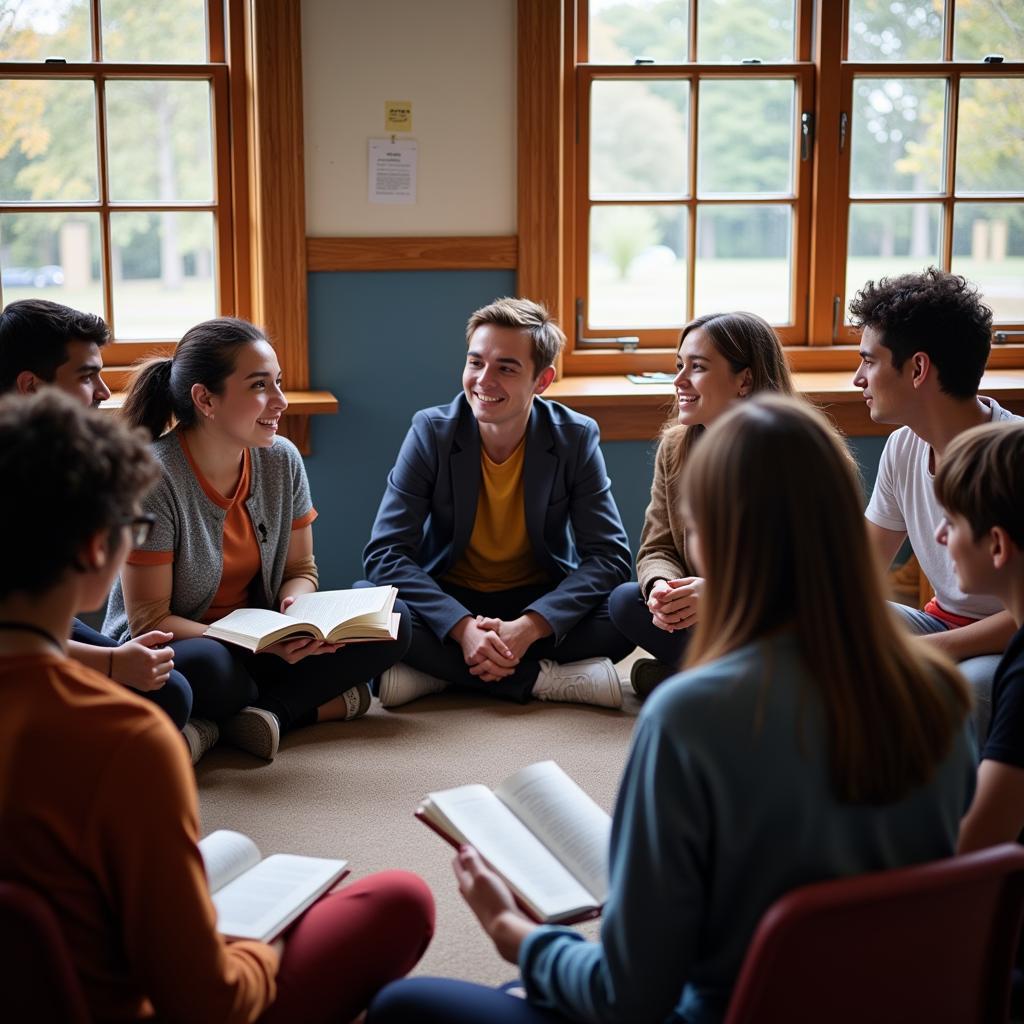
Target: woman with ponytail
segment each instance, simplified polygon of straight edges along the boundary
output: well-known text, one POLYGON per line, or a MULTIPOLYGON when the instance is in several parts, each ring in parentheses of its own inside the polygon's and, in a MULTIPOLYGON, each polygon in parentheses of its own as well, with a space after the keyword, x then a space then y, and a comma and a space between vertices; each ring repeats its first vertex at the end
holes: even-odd
POLYGON ((271 761, 282 733, 306 723, 359 717, 370 704, 369 681, 403 658, 410 639, 409 614, 400 601, 401 625, 397 641, 346 646, 301 639, 285 640, 256 655, 202 636, 208 624, 241 607, 287 608, 299 595, 315 591, 318 584, 311 525, 316 517, 301 456, 293 444, 276 433, 286 405, 276 353, 258 327, 239 319, 221 318, 198 324, 185 334, 172 357, 153 360, 138 370, 123 410, 130 425, 145 427, 154 439, 153 450, 163 469, 162 480, 147 500, 146 512, 156 520, 144 547, 132 553, 111 596, 103 632, 118 640, 157 628, 173 633, 174 662, 193 690, 193 719, 185 731, 195 761, 221 735, 235 745, 271 761))
POLYGON ((869 547, 855 468, 834 431, 803 402, 763 395, 737 404, 713 424, 689 456, 683 476, 683 518, 692 565, 706 580, 702 610, 687 650, 686 669, 657 688, 640 714, 616 804, 610 842, 610 887, 598 942, 565 927, 536 926, 522 915, 507 887, 470 846, 461 848, 454 865, 459 888, 501 955, 519 967, 528 1001, 461 981, 416 978, 389 985, 371 1005, 366 1023, 549 1024, 555 1020, 713 1024, 723 1019, 753 931, 768 908, 786 892, 804 884, 949 857, 956 849, 959 820, 972 798, 974 773, 967 686, 951 662, 903 634, 884 605, 880 577, 869 547))

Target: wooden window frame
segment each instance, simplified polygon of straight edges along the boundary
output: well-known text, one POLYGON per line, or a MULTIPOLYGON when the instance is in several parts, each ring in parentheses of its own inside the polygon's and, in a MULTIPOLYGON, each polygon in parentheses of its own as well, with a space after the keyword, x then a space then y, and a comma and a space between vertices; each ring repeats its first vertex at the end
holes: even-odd
MULTIPOLYGON (((209 62, 202 64, 130 64, 93 62, 62 65, 15 62, 0 63, 0 78, 81 79, 97 81, 97 130, 99 146, 100 200, 89 203, 0 204, 0 212, 35 210, 99 212, 101 227, 104 300, 108 310, 113 310, 109 236, 109 213, 139 209, 214 211, 217 254, 217 314, 239 316, 263 325, 277 349, 287 387, 300 393, 309 387, 301 53, 301 6, 291 0, 206 0, 209 62), (110 203, 107 194, 103 90, 106 80, 164 78, 210 80, 212 87, 212 122, 215 195, 213 203, 110 203)), ((116 337, 104 351, 108 381, 115 390, 125 386, 132 362, 147 356, 171 354, 177 340, 117 341, 116 337)), ((308 417, 285 416, 283 431, 305 449, 308 444, 308 417)), ((94 53, 101 56, 99 3, 90 3, 94 53)))
MULTIPOLYGON (((679 331, 641 332, 626 325, 616 330, 587 329, 589 337, 614 336, 626 332, 648 337, 648 345, 633 351, 576 350, 576 298, 583 295, 587 259, 585 206, 588 132, 585 90, 594 79, 629 78, 732 77, 795 77, 811 73, 798 87, 797 110, 814 111, 815 139, 810 167, 803 167, 796 150, 797 200, 791 285, 794 297, 806 295, 806 305, 793 301, 794 327, 780 330, 792 368, 803 372, 849 370, 857 365, 856 332, 844 323, 846 258, 851 124, 845 147, 840 147, 840 114, 851 109, 854 76, 869 74, 881 77, 945 77, 954 80, 947 108, 946 192, 921 198, 944 204, 943 262, 948 266, 952 250, 951 220, 954 202, 1013 202, 1014 196, 953 196, 952 162, 955 146, 957 82, 966 77, 1024 77, 1024 63, 981 64, 952 61, 954 13, 951 0, 947 0, 943 61, 931 64, 889 63, 864 64, 845 62, 848 0, 796 0, 795 62, 752 68, 733 65, 682 65, 626 66, 577 64, 577 54, 584 53, 586 0, 518 0, 518 183, 519 293, 545 301, 561 320, 569 341, 559 371, 569 376, 607 375, 667 369, 679 331)), ((990 368, 1024 368, 1024 343, 994 344, 990 368)), ((694 57, 696 8, 691 2, 690 58, 694 57)), ((1017 331, 1022 325, 1000 323, 995 330, 1017 331)), ((691 119, 691 165, 696 126, 691 119)), ((688 266, 692 291, 695 259, 688 266)))

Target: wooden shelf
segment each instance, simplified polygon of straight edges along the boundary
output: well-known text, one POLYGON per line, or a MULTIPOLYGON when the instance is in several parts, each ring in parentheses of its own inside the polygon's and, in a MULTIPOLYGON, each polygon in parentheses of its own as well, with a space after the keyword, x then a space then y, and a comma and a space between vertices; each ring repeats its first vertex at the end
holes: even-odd
MULTIPOLYGON (((284 395, 288 402, 287 416, 297 416, 327 414, 333 414, 338 412, 339 406, 338 400, 332 392, 322 391, 285 391, 284 395)), ((122 408, 125 398, 125 392, 114 392, 109 399, 100 405, 102 410, 116 410, 122 408)))
MULTIPOLYGON (((674 415, 673 390, 671 383, 635 384, 622 376, 567 376, 553 383, 544 395, 596 419, 604 440, 653 440, 667 417, 674 415)), ((887 436, 895 427, 872 422, 858 388, 853 387, 851 372, 824 371, 820 372, 795 372, 793 377, 799 391, 826 411, 841 430, 849 436, 887 436)), ((981 394, 990 396, 1013 412, 1024 414, 1024 370, 993 370, 984 375, 980 389, 981 394)))

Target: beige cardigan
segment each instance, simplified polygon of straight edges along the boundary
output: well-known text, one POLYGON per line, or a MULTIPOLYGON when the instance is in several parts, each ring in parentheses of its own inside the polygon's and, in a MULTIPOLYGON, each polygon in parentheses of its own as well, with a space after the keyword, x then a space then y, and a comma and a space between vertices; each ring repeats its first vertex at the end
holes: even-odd
POLYGON ((669 430, 661 439, 656 455, 650 502, 647 508, 637 558, 637 578, 645 599, 656 581, 681 578, 694 575, 687 562, 685 554, 685 533, 682 518, 680 480, 683 460, 679 452, 681 427, 669 430))

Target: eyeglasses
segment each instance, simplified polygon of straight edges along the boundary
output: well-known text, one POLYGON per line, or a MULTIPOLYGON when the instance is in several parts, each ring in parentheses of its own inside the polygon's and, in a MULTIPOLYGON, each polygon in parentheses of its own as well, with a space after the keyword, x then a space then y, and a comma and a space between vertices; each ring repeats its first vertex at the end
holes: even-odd
POLYGON ((145 543, 149 536, 152 528, 156 521, 155 515, 147 514, 121 516, 116 521, 117 526, 129 526, 131 530, 131 541, 133 548, 139 548, 145 543))

